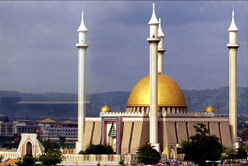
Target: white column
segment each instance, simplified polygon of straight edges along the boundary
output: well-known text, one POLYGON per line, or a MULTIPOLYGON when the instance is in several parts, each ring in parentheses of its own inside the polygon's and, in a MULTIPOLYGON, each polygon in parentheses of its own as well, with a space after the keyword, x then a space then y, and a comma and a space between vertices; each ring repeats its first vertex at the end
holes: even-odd
POLYGON ((86 39, 87 28, 85 26, 83 18, 83 13, 82 11, 82 16, 81 23, 78 29, 79 35, 78 42, 76 45, 78 49, 78 140, 76 143, 76 153, 81 152, 79 151, 83 150, 83 141, 85 124, 86 110, 86 52, 89 45, 87 44, 86 39))
POLYGON ((164 53, 158 50, 158 73, 162 73, 161 74, 163 73, 163 57, 164 53))
POLYGON ((153 2, 153 13, 151 18, 149 22, 150 28, 150 35, 148 39, 146 40, 149 42, 150 48, 150 103, 149 122, 150 131, 149 136, 149 140, 152 146, 154 146, 157 151, 160 151, 160 149, 158 141, 158 83, 157 79, 158 75, 158 65, 157 67, 158 59, 158 43, 160 40, 158 37, 158 27, 159 23, 156 17, 155 12, 155 5, 153 2))
POLYGON ((234 19, 234 10, 232 13, 232 21, 230 26, 228 30, 229 32, 229 42, 227 45, 227 46, 229 50, 229 122, 232 132, 233 140, 234 144, 234 148, 236 148, 238 147, 237 140, 237 50, 239 46, 239 45, 237 42, 237 35, 238 29, 236 26, 234 19))
POLYGON ((163 71, 163 62, 164 52, 166 51, 164 47, 164 38, 165 36, 162 30, 161 25, 161 18, 159 18, 159 22, 158 33, 158 37, 160 38, 160 42, 158 44, 158 73, 161 73, 162 75, 163 71))
POLYGON ((229 119, 230 125, 232 129, 233 135, 233 141, 236 142, 237 142, 237 49, 235 48, 230 48, 229 46, 229 119))
POLYGON ((150 115, 150 142, 151 144, 155 144, 158 143, 158 83, 157 78, 158 80, 157 63, 157 43, 159 43, 155 41, 151 42, 150 40, 149 44, 150 42, 150 115))

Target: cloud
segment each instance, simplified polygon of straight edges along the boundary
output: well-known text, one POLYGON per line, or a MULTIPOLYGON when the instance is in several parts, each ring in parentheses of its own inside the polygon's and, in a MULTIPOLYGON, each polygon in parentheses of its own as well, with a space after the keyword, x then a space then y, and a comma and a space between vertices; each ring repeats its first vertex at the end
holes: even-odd
MULTIPOLYGON (((49 2, 1 2, 0 7, 0 73, 1 77, 0 88, 6 90, 17 90, 25 92, 77 92, 77 49, 75 45, 78 39, 77 29, 79 25, 82 6, 81 2, 49 2)), ((230 24, 232 4, 236 10, 236 23, 239 29, 238 40, 241 45, 238 52, 238 86, 248 86, 248 68, 247 38, 248 2, 184 2, 158 1, 156 5, 157 16, 161 17, 163 21, 163 30, 165 34, 166 51, 165 56, 165 73, 177 81, 182 88, 191 89, 217 88, 228 85, 228 50, 226 46, 228 39, 227 29, 230 24)), ((151 2, 126 2, 120 1, 90 2, 84 2, 85 23, 88 29, 87 39, 90 46, 87 53, 87 89, 88 93, 119 90, 130 91, 139 80, 149 73, 149 45, 146 40, 149 30, 148 22, 151 15, 151 2)))

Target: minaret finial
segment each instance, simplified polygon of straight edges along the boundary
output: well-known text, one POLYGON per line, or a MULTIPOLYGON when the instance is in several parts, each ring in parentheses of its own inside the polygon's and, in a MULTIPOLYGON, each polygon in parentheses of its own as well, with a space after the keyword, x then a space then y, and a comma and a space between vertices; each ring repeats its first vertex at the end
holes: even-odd
POLYGON ((155 4, 153 1, 153 9, 152 16, 148 24, 150 25, 153 24, 159 24, 158 20, 156 16, 155 8, 155 4))
POLYGON ((106 104, 106 100, 105 102, 105 106, 108 106, 106 104))
POLYGON ((228 30, 229 32, 232 31, 238 31, 238 29, 235 23, 235 17, 234 8, 232 11, 232 21, 230 26, 228 30))
POLYGON ((84 18, 83 5, 82 6, 82 12, 81 19, 81 23, 77 31, 80 32, 87 32, 88 31, 84 23, 84 18))

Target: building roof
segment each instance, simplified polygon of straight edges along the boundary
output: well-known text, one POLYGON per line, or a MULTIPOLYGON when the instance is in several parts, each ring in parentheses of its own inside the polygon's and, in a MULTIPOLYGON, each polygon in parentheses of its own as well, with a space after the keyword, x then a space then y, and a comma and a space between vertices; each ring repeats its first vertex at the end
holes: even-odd
POLYGON ((62 124, 77 124, 77 122, 72 121, 68 120, 67 121, 63 121, 62 124))
MULTIPOLYGON (((166 75, 162 74, 158 74, 158 106, 178 107, 187 106, 185 98, 183 93, 180 87, 179 86, 173 79, 166 75)), ((131 93, 128 100, 127 106, 149 106, 150 104, 150 79, 149 75, 142 79, 136 84, 131 93)))
POLYGON ((49 118, 47 118, 45 119, 40 121, 39 123, 57 123, 57 122, 49 118))

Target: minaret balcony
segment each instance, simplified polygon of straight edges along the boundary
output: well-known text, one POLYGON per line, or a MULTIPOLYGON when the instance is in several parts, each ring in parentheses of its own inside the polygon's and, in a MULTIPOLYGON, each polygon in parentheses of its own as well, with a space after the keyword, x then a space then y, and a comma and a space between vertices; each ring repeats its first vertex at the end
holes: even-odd
POLYGON ((78 43, 75 45, 79 48, 85 48, 89 47, 89 44, 85 43, 78 43))
POLYGON ((239 44, 227 44, 227 47, 230 48, 239 48, 239 44))
POLYGON ((156 42, 156 43, 160 42, 160 38, 147 38, 147 40, 149 43, 152 42, 156 42))

